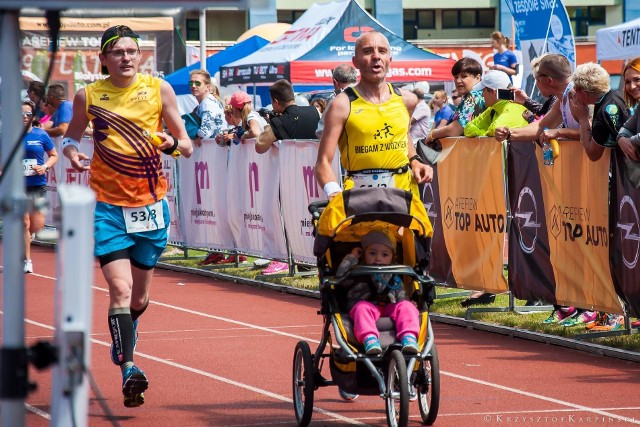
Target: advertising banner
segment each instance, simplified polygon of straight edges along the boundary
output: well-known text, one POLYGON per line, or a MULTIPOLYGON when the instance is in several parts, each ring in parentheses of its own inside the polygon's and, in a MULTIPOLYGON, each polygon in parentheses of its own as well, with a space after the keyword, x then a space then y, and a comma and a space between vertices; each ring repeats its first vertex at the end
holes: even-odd
POLYGON ((440 140, 443 147, 438 162, 438 185, 442 231, 451 263, 452 274, 455 282, 467 289, 497 293, 508 291, 503 269, 503 253, 507 219, 505 195, 504 191, 503 148, 501 143, 492 138, 448 138, 440 140))
POLYGON ((561 54, 567 57, 574 69, 576 64, 576 55, 575 44, 570 21, 565 8, 561 0, 535 1, 505 0, 513 16, 523 57, 523 64, 522 89, 531 95, 535 88, 535 82, 530 72, 530 63, 532 59, 545 53, 561 54))
POLYGON ((509 256, 509 282, 515 296, 524 299, 542 299, 547 302, 620 314, 622 309, 614 288, 609 265, 608 204, 608 177, 610 150, 606 151, 599 161, 593 162, 588 159, 580 141, 562 141, 560 155, 552 166, 543 165, 541 149, 533 143, 515 143, 509 145, 509 157, 513 163, 509 170, 509 193, 514 221, 510 238, 512 244, 509 256), (532 163, 535 159, 538 174, 532 163), (555 300, 549 296, 552 291, 555 296, 555 300))

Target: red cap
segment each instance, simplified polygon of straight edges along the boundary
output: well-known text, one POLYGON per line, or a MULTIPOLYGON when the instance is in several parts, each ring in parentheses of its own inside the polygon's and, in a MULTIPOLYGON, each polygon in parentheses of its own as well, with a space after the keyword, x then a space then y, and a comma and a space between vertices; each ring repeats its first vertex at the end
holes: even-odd
POLYGON ((239 91, 234 93, 233 93, 230 99, 230 104, 234 107, 239 109, 243 108, 245 104, 251 102, 251 97, 245 92, 239 91))

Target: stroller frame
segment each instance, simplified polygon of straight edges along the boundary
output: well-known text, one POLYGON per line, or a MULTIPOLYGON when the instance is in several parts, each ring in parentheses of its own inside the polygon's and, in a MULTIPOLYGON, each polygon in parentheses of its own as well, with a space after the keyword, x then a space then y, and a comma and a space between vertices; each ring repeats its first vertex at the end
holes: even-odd
MULTIPOLYGON (((354 212, 335 223, 329 238, 315 247, 320 277, 321 310, 317 313, 324 317, 322 336, 319 344, 313 355, 306 340, 297 343, 293 360, 293 380, 294 408, 299 427, 309 425, 313 410, 313 392, 321 387, 337 385, 344 400, 351 400, 358 396, 352 391, 357 390, 358 394, 377 395, 385 399, 388 426, 406 426, 408 422, 409 399, 417 394, 423 424, 430 425, 436 421, 439 404, 439 364, 432 326, 428 314, 428 309, 435 297, 435 281, 424 273, 426 266, 416 260, 414 267, 402 264, 379 266, 358 265, 342 276, 337 277, 331 274, 336 264, 325 249, 331 247, 339 231, 355 223, 365 224, 372 221, 381 221, 404 227, 411 222, 413 233, 418 228, 418 235, 426 236, 430 230, 419 217, 413 216, 409 222, 396 208, 391 212, 354 212), (414 287, 412 298, 417 304, 421 315, 421 348, 418 354, 403 354, 395 338, 395 329, 390 329, 394 341, 380 355, 367 355, 346 331, 350 323, 338 300, 342 283, 363 276, 370 276, 375 273, 400 275, 405 283, 411 283, 414 287), (356 376, 364 374, 362 370, 357 371, 358 366, 364 366, 373 380, 370 384, 353 386, 356 376), (341 365, 354 365, 356 370, 336 379, 337 360, 341 365), (332 380, 325 378, 321 372, 325 359, 329 359, 332 380), (349 378, 353 375, 354 379, 348 387, 341 378, 349 378), (337 346, 333 343, 331 330, 337 346), (329 344, 329 353, 325 351, 329 344)), ((371 200, 378 200, 378 196, 394 191, 405 199, 412 197, 410 193, 395 189, 350 190, 356 196, 358 191, 366 191, 371 200)), ((317 233, 320 214, 327 202, 311 204, 309 208, 314 220, 314 228, 317 233)), ((389 318, 380 318, 384 322, 389 318)), ((347 190, 346 197, 351 196, 347 190)))

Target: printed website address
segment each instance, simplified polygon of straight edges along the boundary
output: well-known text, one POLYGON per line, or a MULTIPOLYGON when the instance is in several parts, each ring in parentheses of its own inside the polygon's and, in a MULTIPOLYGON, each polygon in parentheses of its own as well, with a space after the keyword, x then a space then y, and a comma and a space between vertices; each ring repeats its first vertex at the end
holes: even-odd
MULTIPOLYGON (((412 77, 428 77, 432 76, 433 72, 432 68, 426 67, 415 67, 413 68, 390 68, 387 77, 403 77, 407 76, 412 77)), ((332 69, 315 69, 314 72, 316 77, 323 78, 332 77, 332 69)))

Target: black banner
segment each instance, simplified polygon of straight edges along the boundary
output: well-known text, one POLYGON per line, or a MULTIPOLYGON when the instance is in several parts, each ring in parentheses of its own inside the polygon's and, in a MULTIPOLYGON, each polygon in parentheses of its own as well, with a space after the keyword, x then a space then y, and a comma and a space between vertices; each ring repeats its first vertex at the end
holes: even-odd
POLYGON ((220 81, 223 86, 230 84, 263 83, 271 83, 281 79, 285 79, 289 80, 290 67, 290 63, 271 63, 269 64, 256 64, 237 66, 225 66, 220 68, 220 81))

